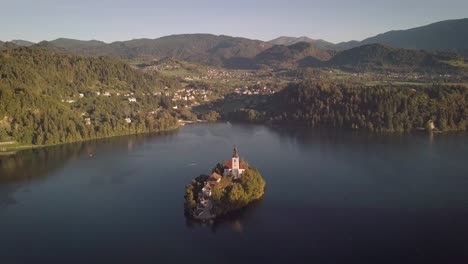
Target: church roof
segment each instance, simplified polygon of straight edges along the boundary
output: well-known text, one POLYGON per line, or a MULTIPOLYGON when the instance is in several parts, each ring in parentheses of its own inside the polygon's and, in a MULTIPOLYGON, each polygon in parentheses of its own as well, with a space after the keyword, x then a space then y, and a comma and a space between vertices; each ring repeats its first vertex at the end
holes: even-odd
MULTIPOLYGON (((225 163, 225 167, 229 169, 232 169, 232 160, 230 160, 225 163)), ((239 161, 239 168, 242 169, 246 169, 246 167, 247 167, 245 163, 241 161, 239 161)))

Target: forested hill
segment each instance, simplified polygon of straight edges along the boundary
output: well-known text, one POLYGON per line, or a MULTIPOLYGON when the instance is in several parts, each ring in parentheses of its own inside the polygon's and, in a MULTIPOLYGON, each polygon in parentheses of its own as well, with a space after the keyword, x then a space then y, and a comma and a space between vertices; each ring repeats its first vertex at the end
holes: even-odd
POLYGON ((335 44, 326 41, 321 39, 312 39, 304 36, 300 37, 291 37, 284 36, 268 41, 268 42, 274 45, 283 45, 287 46, 302 42, 310 43, 320 49, 325 50, 333 49, 335 44))
POLYGON ((56 47, 67 49, 70 50, 75 50, 75 51, 79 50, 83 50, 97 48, 106 45, 106 43, 101 41, 93 40, 85 41, 72 39, 64 38, 60 38, 49 42, 56 47))
POLYGON ((0 50, 13 48, 17 48, 19 46, 11 42, 4 42, 0 41, 0 50))
POLYGON ((125 41, 119 41, 107 44, 99 41, 82 41, 70 39, 59 39, 48 42, 53 46, 66 49, 77 54, 96 55, 101 55, 114 57, 123 59, 172 57, 193 62, 217 66, 236 67, 245 59, 253 58, 262 51, 272 46, 272 44, 261 41, 243 38, 220 35, 220 36, 209 34, 182 34, 180 35, 172 35, 154 39, 137 39, 125 41))
POLYGON ((356 129, 360 129, 383 132, 388 131, 411 131, 419 128, 426 129, 432 120, 436 129, 443 131, 448 130, 468 130, 468 88, 463 86, 437 86, 413 89, 390 87, 367 87, 339 84, 306 81, 299 84, 293 84, 271 98, 264 110, 268 119, 273 122, 305 124, 314 127, 330 127, 356 129))
POLYGON ((325 61, 330 59, 334 55, 327 51, 322 50, 315 46, 315 44, 304 42, 300 42, 292 45, 287 46, 283 45, 277 45, 262 52, 256 56, 254 61, 256 65, 263 65, 276 68, 282 68, 295 67, 299 66, 304 59, 312 58, 316 61, 325 61))
POLYGON ((86 139, 132 133, 162 130, 175 125, 175 120, 170 114, 170 100, 159 95, 161 90, 167 86, 177 86, 178 82, 153 74, 139 72, 123 62, 103 57, 83 57, 37 48, 19 48, 0 51, 0 139, 12 138, 26 144, 48 144, 63 143, 86 139), (128 98, 135 98, 137 102, 129 102, 128 98))
POLYGON ((10 42, 18 46, 22 46, 26 47, 31 46, 35 44, 34 42, 24 40, 16 39, 18 40, 13 40, 10 42))
POLYGON ((418 27, 402 30, 394 30, 379 34, 360 41, 354 40, 335 44, 321 40, 315 40, 305 37, 296 38, 286 37, 280 37, 269 42, 276 45, 290 45, 302 41, 314 43, 320 48, 326 50, 332 50, 341 51, 364 45, 373 44, 380 44, 398 48, 434 51, 449 51, 468 55, 468 18, 457 19, 441 21, 418 27))
POLYGON ((322 62, 313 61, 309 66, 315 66, 338 67, 356 70, 389 70, 404 71, 408 70, 436 72, 452 72, 460 69, 450 64, 455 61, 463 61, 466 59, 456 54, 446 52, 444 53, 436 53, 419 50, 415 50, 394 48, 378 44, 370 44, 343 51, 337 54, 328 61, 322 62))
POLYGON ((415 49, 419 49, 435 51, 449 51, 464 52, 468 51, 468 18, 462 19, 446 20, 419 27, 403 30, 396 30, 387 32, 364 40, 360 43, 361 45, 368 44, 378 43, 398 48, 415 49))

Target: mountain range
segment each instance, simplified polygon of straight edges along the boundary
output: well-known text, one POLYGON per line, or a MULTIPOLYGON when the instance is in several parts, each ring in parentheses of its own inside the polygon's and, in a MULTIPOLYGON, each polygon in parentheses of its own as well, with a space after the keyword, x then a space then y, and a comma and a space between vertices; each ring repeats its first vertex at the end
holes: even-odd
POLYGON ((304 36, 300 37, 293 37, 281 36, 281 37, 268 41, 270 43, 274 45, 283 45, 287 46, 297 44, 295 43, 303 42, 310 43, 317 47, 317 48, 325 50, 328 49, 333 49, 333 48, 335 44, 321 39, 312 39, 308 37, 304 36))
POLYGON ((231 64, 231 59, 236 58, 243 58, 248 59, 254 57, 262 51, 274 46, 272 44, 261 41, 227 36, 222 35, 218 36, 210 34, 183 34, 163 37, 156 39, 137 39, 126 41, 113 42, 108 44, 98 41, 83 41, 68 39, 58 39, 50 42, 51 45, 68 50, 80 54, 102 55, 126 59, 162 57, 175 57, 183 60, 200 63, 218 66, 227 66, 231 64))
POLYGON ((468 54, 468 19, 460 19, 443 21, 420 27, 405 30, 391 31, 360 41, 352 41, 335 44, 324 40, 305 37, 296 38, 283 36, 267 42, 244 38, 221 35, 203 34, 192 34, 172 35, 154 39, 137 39, 107 43, 96 40, 87 41, 62 38, 50 41, 43 41, 36 44, 22 40, 16 40, 9 42, 0 42, 0 49, 18 46, 31 46, 64 51, 82 55, 90 55, 107 56, 130 60, 135 59, 150 59, 168 57, 174 57, 179 59, 203 64, 233 68, 257 68, 263 65, 279 68, 298 66, 320 65, 324 66, 372 64, 372 66, 402 64, 406 66, 413 66, 420 64, 436 66, 433 62, 440 61, 440 56, 432 53, 436 51, 445 51, 468 54), (423 52, 419 50, 424 50, 433 52, 423 52))
POLYGON ((291 45, 300 42, 305 42, 314 44, 319 48, 340 51, 368 44, 381 44, 397 48, 414 49, 436 51, 450 51, 455 52, 468 53, 468 18, 442 21, 419 27, 403 30, 396 30, 387 32, 359 41, 354 40, 335 44, 322 40, 317 40, 306 37, 279 37, 268 42, 275 45, 291 45))
POLYGON ((34 45, 35 43, 30 41, 22 40, 11 40, 13 41, 9 41, 12 43, 19 46, 24 46, 26 47, 34 45))
POLYGON ((316 61, 311 64, 301 66, 320 66, 340 68, 345 68, 353 70, 397 70, 395 71, 418 70, 444 72, 452 72, 458 69, 449 63, 452 61, 458 61, 464 59, 454 53, 446 52, 433 52, 422 50, 416 50, 396 48, 391 47, 380 44, 367 44, 349 49, 338 53, 329 60, 325 61, 316 61))

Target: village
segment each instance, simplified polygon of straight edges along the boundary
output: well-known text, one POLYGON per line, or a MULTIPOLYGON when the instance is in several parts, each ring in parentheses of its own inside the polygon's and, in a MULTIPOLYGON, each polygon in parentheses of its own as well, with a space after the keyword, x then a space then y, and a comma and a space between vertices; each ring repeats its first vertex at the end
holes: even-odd
MULTIPOLYGON (((186 81, 186 85, 181 88, 176 89, 166 86, 160 90, 156 89, 151 92, 141 92, 137 93, 121 89, 100 89, 94 92, 79 92, 66 97, 62 97, 61 102, 73 105, 80 105, 82 100, 97 98, 101 97, 106 98, 118 98, 118 100, 125 101, 130 107, 133 103, 137 105, 147 97, 161 96, 169 98, 171 101, 172 109, 176 110, 183 109, 188 109, 219 100, 223 100, 225 96, 266 95, 270 95, 275 93, 279 90, 278 87, 273 88, 269 82, 253 79, 253 74, 249 72, 232 71, 209 68, 206 73, 207 74, 195 79, 202 79, 206 82, 192 81, 186 81), (210 82, 206 80, 219 80, 228 82, 231 81, 229 85, 216 82, 210 82), (244 79, 250 81, 244 82, 239 81, 239 78, 244 79), (230 78, 235 78, 235 82, 230 78)), ((92 125, 94 120, 86 113, 82 113, 83 121, 86 125, 92 125)), ((123 118, 127 124, 131 124, 132 120, 130 116, 123 118)), ((149 110, 147 114, 155 114, 158 109, 149 110)), ((178 66, 171 66, 165 65, 169 67, 180 67, 178 66)), ((154 68, 160 66, 150 66, 154 68)))
POLYGON ((382 85, 403 86, 407 86, 411 87, 431 84, 435 83, 448 84, 452 84, 454 85, 468 82, 468 75, 458 74, 437 74, 420 72, 406 71, 398 72, 386 71, 382 72, 376 71, 348 72, 338 69, 324 69, 320 70, 316 69, 310 69, 304 72, 304 76, 312 80, 320 81, 321 80, 336 80, 359 84, 364 84, 368 86, 382 85))

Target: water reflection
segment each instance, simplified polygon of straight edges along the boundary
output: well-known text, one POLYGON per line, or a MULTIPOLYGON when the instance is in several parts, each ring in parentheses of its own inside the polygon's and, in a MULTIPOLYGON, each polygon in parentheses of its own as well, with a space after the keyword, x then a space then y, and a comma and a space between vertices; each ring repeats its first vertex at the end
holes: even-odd
POLYGON ((240 210, 231 213, 213 220, 204 222, 196 220, 185 214, 185 223, 187 227, 191 229, 200 228, 208 228, 214 233, 224 229, 229 229, 233 231, 239 233, 243 233, 245 230, 245 226, 255 217, 256 211, 262 206, 263 198, 252 203, 246 207, 240 210))
POLYGON ((280 139, 286 142, 294 142, 300 147, 306 148, 319 143, 336 144, 343 144, 357 146, 368 143, 380 144, 405 145, 416 140, 420 140, 427 141, 431 144, 438 140, 448 139, 452 141, 455 139, 458 140, 466 140, 467 133, 462 131, 463 132, 431 133, 422 132, 406 133, 375 133, 363 131, 352 131, 329 128, 311 128, 292 126, 287 126, 285 127, 269 127, 269 130, 274 133, 278 134, 280 139))
POLYGON ((162 137, 150 135, 118 138, 20 152, 15 156, 0 158, 0 204, 19 204, 0 210, 0 263, 63 263, 76 256, 75 262, 86 263, 91 259, 105 263, 130 262, 148 263, 173 261, 179 263, 202 260, 206 263, 238 263, 243 261, 265 263, 285 262, 300 263, 305 259, 318 263, 340 263, 349 258, 355 260, 375 256, 372 262, 402 263, 414 248, 425 255, 410 262, 419 263, 439 257, 440 263, 457 263, 467 259, 466 247, 468 208, 468 172, 465 160, 468 152, 468 139, 465 134, 433 134, 433 145, 428 134, 403 136, 303 129, 273 128, 261 126, 218 124, 194 124, 162 137), (240 211, 204 225, 183 217, 183 187, 196 175, 206 172, 219 160, 229 156, 233 143, 239 147, 241 156, 259 168, 268 185, 264 199, 240 211))
MULTIPOLYGON (((0 155, 0 207, 17 204, 13 195, 20 190, 27 190, 28 184, 44 181, 69 164, 70 161, 81 159, 92 159, 99 158, 102 153, 103 156, 111 152, 125 152, 130 153, 135 151, 149 141, 154 140, 155 136, 175 134, 172 132, 163 132, 158 134, 126 136, 81 142, 19 151, 11 155, 0 155)), ((124 183, 124 178, 129 175, 129 171, 117 171, 116 173, 112 173, 109 182, 113 184, 120 184, 124 183)), ((101 177, 91 177, 90 181, 90 185, 97 186, 101 186, 105 184, 105 179, 101 177)))
POLYGON ((71 159, 73 159, 80 155, 85 149, 84 144, 75 144, 71 145, 65 145, 43 148, 33 149, 21 151, 13 155, 5 156, 0 156, 0 206, 2 207, 15 204, 14 193, 32 181, 38 181, 43 180, 57 170, 61 168, 71 159))

